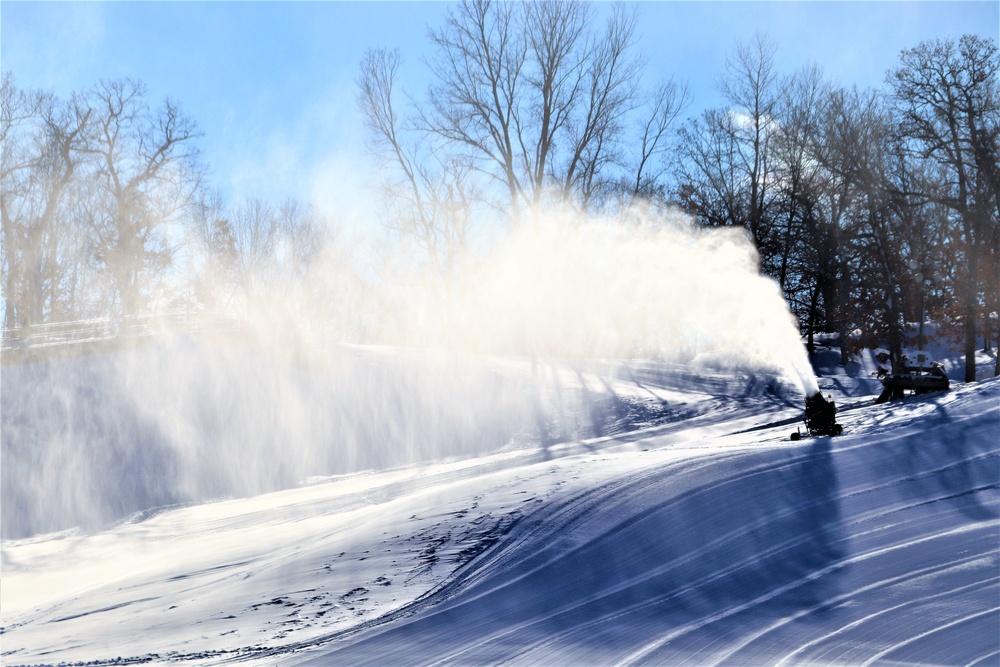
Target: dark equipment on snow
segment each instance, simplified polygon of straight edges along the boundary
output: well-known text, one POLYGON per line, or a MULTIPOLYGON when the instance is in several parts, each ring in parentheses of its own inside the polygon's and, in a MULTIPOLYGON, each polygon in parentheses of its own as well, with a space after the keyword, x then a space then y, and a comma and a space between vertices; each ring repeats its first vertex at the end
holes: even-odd
POLYGON ((884 389, 876 400, 876 404, 904 398, 907 391, 917 394, 939 391, 947 391, 950 387, 949 380, 941 364, 934 362, 926 352, 919 351, 914 353, 912 361, 909 356, 903 356, 895 371, 882 378, 884 389))
MULTIPOLYGON (((842 425, 836 423, 836 407, 833 401, 825 398, 819 391, 814 394, 806 397, 804 419, 808 435, 817 436, 833 436, 840 435, 843 431, 842 425)), ((803 435, 798 429, 790 435, 792 440, 799 440, 803 435)))

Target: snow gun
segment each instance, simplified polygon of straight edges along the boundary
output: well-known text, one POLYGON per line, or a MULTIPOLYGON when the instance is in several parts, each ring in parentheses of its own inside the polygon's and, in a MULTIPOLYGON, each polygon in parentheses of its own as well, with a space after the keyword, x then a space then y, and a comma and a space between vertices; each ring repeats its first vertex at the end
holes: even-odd
MULTIPOLYGON (((831 398, 824 398, 821 392, 817 392, 805 398, 805 406, 804 419, 808 435, 815 436, 833 436, 840 435, 843 431, 843 426, 836 422, 836 406, 831 398)), ((791 436, 791 440, 799 440, 803 435, 798 428, 791 436)))

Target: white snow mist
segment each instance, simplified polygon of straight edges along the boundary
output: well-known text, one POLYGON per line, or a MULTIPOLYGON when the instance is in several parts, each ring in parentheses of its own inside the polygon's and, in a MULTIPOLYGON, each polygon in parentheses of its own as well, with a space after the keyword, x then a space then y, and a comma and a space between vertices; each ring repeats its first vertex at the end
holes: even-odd
POLYGON ((339 291, 321 304, 303 294, 257 303, 236 333, 162 334, 117 342, 98 350, 39 351, 32 362, 4 365, 2 403, 2 535, 6 538, 78 526, 96 527, 165 505, 288 488, 312 477, 416 464, 448 457, 470 458, 508 448, 534 448, 547 457, 550 446, 666 422, 691 408, 648 392, 656 382, 678 395, 713 394, 716 406, 754 394, 760 406, 787 406, 787 387, 773 380, 783 376, 806 394, 817 390, 798 332, 774 282, 759 274, 754 248, 738 230, 697 230, 686 217, 637 207, 615 218, 588 217, 558 209, 541 213, 498 241, 485 253, 468 253, 444 279, 416 280, 412 272, 389 272, 395 281, 339 291), (324 316, 338 310, 357 312, 370 325, 364 342, 393 345, 346 345, 330 340, 324 316), (694 387, 701 375, 714 377, 718 388, 694 387))
POLYGON ((468 257, 460 264, 446 289, 432 290, 425 284, 409 282, 397 287, 393 303, 401 314, 392 340, 406 343, 546 358, 658 359, 783 375, 805 393, 819 391, 797 328, 776 282, 759 273, 757 252, 742 230, 730 228, 697 229, 690 218, 676 211, 657 211, 647 206, 634 206, 618 216, 600 218, 558 208, 536 213, 533 219, 500 240, 485 257, 468 257))

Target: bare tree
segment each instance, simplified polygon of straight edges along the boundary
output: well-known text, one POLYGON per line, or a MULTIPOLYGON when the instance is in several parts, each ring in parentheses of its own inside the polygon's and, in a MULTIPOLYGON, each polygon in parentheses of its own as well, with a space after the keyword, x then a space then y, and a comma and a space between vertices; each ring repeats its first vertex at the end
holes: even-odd
POLYGON ((520 126, 528 122, 524 99, 527 84, 524 80, 529 46, 522 28, 523 13, 516 4, 480 0, 462 1, 448 12, 443 29, 431 30, 430 35, 439 55, 429 66, 436 80, 430 91, 430 110, 424 115, 423 124, 431 131, 466 154, 470 164, 498 181, 507 194, 516 221, 519 217, 519 206, 531 182, 527 143, 519 135, 520 126))
POLYGON ((358 78, 358 105, 363 114, 373 152, 399 178, 389 178, 382 186, 386 228, 416 242, 435 273, 440 276, 446 275, 467 243, 474 192, 469 182, 469 168, 454 156, 429 149, 430 140, 426 133, 401 117, 397 99, 396 81, 401 61, 399 52, 373 48, 366 53, 358 78))
POLYGON ((17 91, 11 75, 5 75, 3 83, 3 119, 1 128, 4 150, 0 207, 2 211, 6 272, 5 320, 8 327, 42 323, 53 308, 63 278, 59 255, 68 236, 57 232, 66 194, 83 158, 84 139, 91 113, 78 97, 62 104, 50 95, 17 91))
POLYGON ((801 71, 790 79, 786 88, 786 94, 776 112, 778 123, 775 145, 776 165, 776 186, 779 191, 778 204, 784 217, 784 234, 781 246, 777 280, 787 295, 792 262, 795 258, 795 245, 805 239, 797 238, 802 219, 798 206, 808 194, 815 191, 820 178, 813 154, 813 146, 817 136, 823 100, 828 92, 817 67, 801 71))
POLYGON ((904 344, 908 344, 905 323, 921 318, 922 284, 919 266, 927 262, 930 248, 947 241, 938 208, 932 206, 924 193, 934 176, 923 172, 927 165, 906 152, 898 131, 898 120, 887 98, 878 91, 835 90, 829 100, 816 152, 817 159, 829 174, 831 192, 837 195, 829 201, 843 207, 836 211, 843 254, 842 296, 839 300, 840 314, 848 329, 858 329, 861 334, 842 345, 847 350, 888 346, 888 360, 894 363, 901 359, 904 344))
POLYGON ((4 328, 19 327, 18 304, 22 297, 21 288, 22 259, 20 255, 23 233, 18 224, 21 218, 17 200, 24 196, 27 177, 23 174, 32 167, 33 160, 23 128, 37 115, 37 101, 15 86, 12 73, 4 72, 0 91, 0 139, 3 149, 0 153, 0 215, 2 219, 2 232, 4 307, 4 328))
POLYGON ((583 207, 599 204, 602 195, 632 180, 621 173, 631 167, 637 183, 648 180, 650 159, 662 149, 661 138, 685 101, 683 91, 668 83, 652 97, 644 119, 646 134, 637 158, 624 146, 630 115, 643 106, 645 96, 638 87, 643 62, 635 52, 636 12, 615 6, 602 31, 594 31, 594 8, 586 3, 546 1, 519 3, 466 0, 450 11, 443 27, 430 32, 437 55, 430 65, 435 82, 430 88, 430 107, 422 116, 423 126, 464 157, 470 167, 490 177, 503 191, 502 209, 509 211, 516 225, 524 207, 538 205, 547 192, 583 207))
POLYGON ((688 106, 691 100, 690 89, 686 83, 679 83, 672 80, 662 84, 649 96, 647 117, 640 125, 640 150, 634 166, 634 178, 631 182, 630 195, 634 197, 647 197, 653 195, 659 185, 668 165, 667 155, 671 147, 668 138, 668 134, 681 114, 688 106))
POLYGON ((789 78, 785 96, 776 110, 777 126, 774 146, 775 162, 775 182, 774 225, 782 227, 778 241, 774 275, 792 310, 799 318, 812 350, 814 333, 822 326, 830 326, 836 306, 833 284, 840 271, 839 228, 826 205, 830 181, 816 158, 825 105, 830 91, 818 68, 810 66, 789 78))
POLYGON ((707 110, 698 118, 692 119, 679 130, 679 149, 676 155, 677 197, 684 208, 706 226, 743 226, 748 216, 746 212, 749 197, 746 193, 746 179, 741 171, 738 159, 737 132, 734 116, 725 110, 707 110))
POLYGON ((759 32, 751 43, 740 43, 727 61, 727 74, 722 80, 722 91, 731 105, 731 112, 737 114, 738 122, 734 125, 739 131, 737 144, 743 169, 747 176, 749 188, 749 206, 747 227, 760 246, 767 233, 764 228, 767 211, 769 190, 774 180, 773 142, 777 126, 776 120, 778 104, 784 93, 785 85, 775 67, 776 46, 764 35, 759 32))
POLYGON ((200 135, 193 120, 168 98, 155 112, 146 103, 146 87, 132 78, 98 83, 89 94, 94 112, 94 130, 89 136, 87 150, 98 161, 95 176, 106 198, 106 214, 94 230, 97 255, 113 279, 117 294, 119 313, 130 315, 139 312, 151 296, 149 288, 165 276, 182 239, 169 233, 167 223, 176 222, 194 199, 202 180, 194 140, 200 135))
POLYGON ((784 94, 785 83, 775 69, 775 47, 766 36, 758 34, 751 43, 738 43, 727 62, 727 70, 719 85, 730 106, 709 110, 681 130, 677 169, 678 175, 677 193, 683 206, 708 224, 738 226, 746 228, 759 251, 764 269, 772 275, 778 272, 775 264, 780 262, 780 230, 776 227, 773 190, 776 182, 777 159, 776 155, 778 103, 784 94))
POLYGON ((313 284, 316 280, 313 271, 322 254, 328 250, 332 225, 311 207, 290 198, 277 207, 259 198, 249 198, 230 211, 222 209, 213 213, 211 222, 206 225, 208 256, 213 263, 209 271, 216 271, 214 290, 224 296, 221 305, 240 314, 255 317, 277 317, 279 312, 310 307, 315 310, 313 284))
POLYGON ((289 268, 284 274, 299 281, 307 280, 309 271, 323 248, 328 221, 322 219, 313 207, 294 199, 286 199, 278 208, 277 212, 281 237, 279 251, 281 262, 289 268))
MULTIPOLYGON (((586 78, 585 66, 591 63, 591 91, 588 114, 594 122, 600 112, 601 100, 593 93, 607 88, 607 81, 614 81, 614 65, 621 51, 631 39, 631 28, 622 25, 620 30, 610 29, 608 37, 620 43, 594 49, 595 60, 589 62, 585 31, 590 19, 588 6, 583 3, 551 2, 529 2, 522 5, 522 31, 529 47, 525 80, 529 94, 526 108, 517 109, 514 116, 523 167, 528 174, 530 204, 539 204, 550 171, 557 135, 570 125, 586 78)), ((585 134, 591 129, 581 125, 579 129, 585 134)), ((586 141, 582 133, 577 145, 586 141)))
POLYGON ((257 198, 250 198, 239 205, 232 213, 230 226, 237 263, 237 280, 246 299, 251 299, 265 287, 277 279, 277 248, 281 232, 281 222, 275 210, 269 203, 257 198))
POLYGON ((943 187, 934 198, 954 211, 961 223, 965 278, 962 292, 965 335, 965 381, 975 381, 976 324, 979 318, 983 280, 996 282, 997 275, 981 276, 980 263, 984 254, 995 254, 1000 224, 1000 185, 997 156, 1000 151, 1000 96, 997 79, 1000 63, 996 43, 968 34, 956 42, 952 39, 928 41, 901 53, 901 66, 888 76, 902 120, 902 133, 911 140, 918 153, 937 162, 948 176, 943 187))

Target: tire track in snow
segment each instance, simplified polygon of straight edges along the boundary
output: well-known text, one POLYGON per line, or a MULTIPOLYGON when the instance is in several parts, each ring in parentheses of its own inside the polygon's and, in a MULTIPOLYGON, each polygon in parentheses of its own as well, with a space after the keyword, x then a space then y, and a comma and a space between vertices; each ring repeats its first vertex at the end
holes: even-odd
POLYGON ((917 539, 905 544, 877 550, 848 559, 841 560, 833 564, 740 605, 726 609, 716 614, 698 620, 665 634, 635 651, 616 663, 623 666, 642 664, 645 659, 670 642, 688 633, 752 608, 769 601, 807 582, 816 580, 826 575, 854 564, 893 552, 899 549, 926 544, 927 542, 968 532, 975 528, 963 527, 945 533, 917 539))
MULTIPOLYGON (((978 555, 946 565, 928 567, 921 570, 892 577, 854 589, 822 603, 783 618, 759 631, 744 638, 718 655, 713 656, 711 662, 717 664, 724 663, 752 644, 781 628, 811 615, 819 613, 829 608, 851 600, 865 593, 907 582, 913 582, 939 574, 943 571, 963 567, 965 564, 983 559, 978 555)), ((774 667, 780 667, 801 662, 800 655, 807 653, 814 647, 853 630, 868 622, 900 609, 921 604, 927 601, 950 596, 968 590, 974 590, 991 583, 995 584, 1000 583, 1000 576, 988 576, 961 587, 915 599, 911 599, 896 605, 886 607, 843 625, 803 644, 774 663, 774 667)))
MULTIPOLYGON (((574 606, 580 606, 592 603, 599 597, 615 593, 623 587, 635 585, 642 581, 629 581, 607 590, 598 595, 588 596, 578 601, 574 606)), ((751 565, 753 561, 746 561, 736 564, 729 570, 717 573, 707 579, 692 583, 689 589, 694 589, 713 579, 730 574, 735 570, 751 565)), ((520 658, 546 644, 551 644, 561 639, 563 635, 555 635, 538 644, 528 647, 509 659, 515 662, 520 658)), ((663 603, 664 598, 647 601, 639 605, 620 610, 614 617, 630 613, 640 608, 663 603)), ((506 634, 515 635, 524 630, 526 626, 547 621, 552 617, 546 617, 541 619, 534 619, 509 630, 506 634)), ((726 536, 721 539, 705 546, 703 550, 693 553, 691 558, 700 557, 704 552, 722 546, 716 542, 734 538, 731 536, 726 536)), ((602 617, 584 625, 584 629, 596 624, 610 620, 606 617, 602 617)), ((665 568, 661 567, 642 579, 648 579, 654 576, 665 568)), ((779 550, 791 548, 796 544, 779 545, 779 550)), ((568 608, 564 608, 554 611, 553 616, 566 612, 568 608)), ((575 628, 562 634, 576 633, 580 632, 581 628, 575 628)), ((759 526, 747 526, 745 533, 759 528, 759 526)), ((825 608, 827 603, 816 607, 816 609, 825 608)), ((484 642, 491 641, 497 637, 489 637, 484 642)), ((445 661, 459 656, 450 655, 445 661)), ((762 553, 757 557, 763 557, 770 554, 762 553)), ((946 498, 939 498, 929 502, 939 501, 946 498)), ((894 511, 901 511, 906 508, 899 508, 894 511)), ((914 508, 922 503, 909 506, 914 508)), ((682 590, 677 593, 686 592, 682 590)))
POLYGON ((991 615, 996 616, 1000 611, 1000 606, 995 606, 988 609, 970 614, 935 627, 894 645, 870 657, 861 667, 868 667, 885 657, 908 645, 916 642, 931 635, 935 634, 959 625, 991 615))
MULTIPOLYGON (((979 665, 986 664, 986 661, 992 658, 1000 658, 1000 649, 981 656, 966 664, 965 667, 975 667, 979 665)), ((992 662, 1000 663, 1000 660, 995 660, 992 662)))
MULTIPOLYGON (((510 566, 506 564, 527 545, 535 545, 546 536, 553 533, 570 532, 581 523, 591 520, 585 508, 604 506, 612 498, 622 493, 625 487, 632 486, 638 488, 651 476, 663 472, 655 468, 610 480, 596 487, 591 487, 533 510, 519 521, 487 552, 451 573, 441 584, 410 603, 383 616, 361 623, 356 626, 309 640, 255 652, 241 657, 255 659, 268 656, 279 656, 308 650, 317 646, 343 641, 375 631, 393 622, 403 622, 427 610, 441 607, 461 593, 481 581, 492 581, 498 572, 505 572, 510 566)), ((707 454, 693 460, 686 459, 679 462, 678 466, 691 470, 708 469, 719 463, 718 457, 711 459, 707 454)), ((535 570, 545 567, 548 550, 543 548, 535 553, 535 570)))
MULTIPOLYGON (((815 457, 814 453, 800 456, 789 455, 787 445, 779 450, 743 450, 732 455, 726 462, 778 457, 778 461, 769 460, 763 465, 752 466, 735 475, 721 479, 709 477, 707 482, 694 483, 690 489, 622 520, 609 530, 605 529, 597 538, 604 543, 613 542, 622 533, 641 521, 686 501, 709 503, 704 497, 733 484, 749 487, 756 477, 772 475, 777 471, 793 468, 815 457)), ((502 566, 486 568, 490 579, 499 579, 501 583, 461 601, 466 605, 513 587, 549 566, 552 562, 543 562, 513 576, 509 569, 502 566)), ((680 481, 691 482, 678 474, 677 466, 665 466, 639 476, 634 476, 606 486, 606 490, 631 485, 639 497, 648 494, 652 476, 661 484, 680 481)), ((593 503, 570 503, 569 508, 581 515, 592 509, 600 510, 610 503, 607 493, 587 495, 593 503)), ((591 541, 561 554, 559 560, 564 562, 577 556, 590 545, 591 541)), ((702 467, 707 474, 715 471, 722 463, 717 456, 704 459, 702 467)), ((680 560, 680 564, 691 564, 714 550, 710 547, 680 560)), ((337 656, 337 660, 353 662, 357 659, 364 661, 364 656, 353 653, 349 656, 337 656)), ((725 533, 712 544, 717 545, 733 538, 731 534, 725 533)), ((751 533, 753 528, 737 522, 742 527, 735 535, 751 533)), ((446 604, 444 609, 435 610, 432 615, 439 615, 451 610, 446 604)), ((502 558, 517 559, 517 553, 501 554, 502 558)), ((450 654, 445 659, 454 659, 457 654, 450 654)), ((718 579, 721 575, 716 574, 708 580, 718 579)), ((560 527, 552 531, 557 534, 562 531, 560 527)), ((803 541, 798 539, 793 542, 798 545, 803 541)), ((546 529, 554 529, 550 524, 546 529)), ((487 642, 477 642, 477 646, 487 642)))
MULTIPOLYGON (((924 506, 967 496, 978 491, 996 489, 995 483, 952 494, 942 493, 936 497, 918 502, 913 502, 901 506, 897 505, 888 510, 878 511, 866 517, 865 522, 878 523, 877 519, 909 510, 919 509, 924 506)), ((981 553, 990 554, 990 559, 995 559, 996 547, 995 535, 998 523, 994 518, 979 524, 984 534, 982 542, 981 553)), ((892 482, 880 486, 887 489, 913 480, 906 477, 900 477, 892 482)), ((994 451, 987 456, 970 456, 965 461, 972 461, 982 464, 994 456, 994 451)), ((878 444, 878 443, 852 445, 843 450, 854 450, 878 444)), ((982 417, 990 413, 995 414, 995 409, 976 413, 973 417, 982 417)), ((857 495, 856 490, 843 495, 840 500, 845 500, 857 495)), ((774 656, 767 656, 756 661, 770 664, 774 656)), ((989 509, 992 516, 996 517, 996 503, 992 503, 989 509)), ((997 591, 995 586, 986 592, 995 598, 997 591)), ((997 438, 988 441, 995 451, 997 447, 997 438)), ((997 471, 995 466, 991 466, 987 468, 995 478, 997 471)), ((939 472, 944 472, 955 466, 946 466, 939 469, 939 472)), ((996 432, 995 421, 989 425, 991 431, 996 432)), ((849 525, 856 527, 859 522, 855 521, 849 525)), ((754 664, 755 660, 751 657, 748 661, 754 664)), ((885 525, 877 530, 884 531, 885 525)), ((935 537, 944 532, 929 536, 935 537)), ((991 569, 995 570, 995 563, 991 569)), ((704 659, 699 657, 699 662, 704 659)))
MULTIPOLYGON (((649 597, 633 605, 618 605, 613 612, 599 614, 560 633, 531 632, 590 606, 598 606, 601 601, 642 585, 662 573, 664 567, 678 566, 680 561, 656 568, 632 578, 615 579, 615 583, 569 603, 548 610, 546 614, 531 616, 501 628, 461 640, 446 643, 432 660, 422 660, 430 664, 453 661, 484 662, 546 660, 553 656, 545 650, 562 641, 600 628, 611 621, 624 618, 637 611, 653 609, 673 597, 721 579, 742 568, 751 567, 765 555, 776 556, 787 550, 794 550, 800 541, 790 540, 769 550, 758 552, 756 556, 735 561, 729 568, 713 571, 701 579, 688 582, 690 586, 672 591, 665 596, 649 597), (548 634, 544 639, 519 648, 514 652, 496 654, 494 660, 481 652, 493 644, 499 644, 529 637, 535 634, 548 634)), ((889 559, 908 549, 918 551, 930 541, 951 539, 977 529, 988 536, 996 527, 996 520, 983 522, 953 530, 937 530, 931 535, 900 541, 910 531, 918 530, 905 521, 890 523, 890 516, 902 516, 908 511, 925 511, 929 505, 939 504, 950 505, 964 496, 995 490, 995 484, 980 485, 950 494, 945 483, 931 495, 924 493, 909 502, 894 502, 862 517, 853 514, 845 516, 843 523, 854 531, 859 529, 861 520, 872 525, 873 530, 865 530, 865 534, 878 538, 872 547, 831 563, 825 568, 815 569, 777 589, 755 598, 742 605, 731 606, 716 613, 705 616, 670 635, 674 639, 774 600, 788 592, 859 563, 885 558, 889 559), (905 529, 896 539, 891 533, 900 525, 905 529)), ((421 617, 414 616, 412 622, 430 618, 429 625, 433 629, 435 615, 440 622, 447 624, 444 613, 470 605, 474 612, 476 602, 485 602, 508 587, 518 588, 532 582, 530 578, 546 568, 556 568, 560 563, 573 564, 573 558, 596 540, 610 540, 663 507, 659 505, 642 508, 629 519, 619 520, 614 527, 596 535, 587 535, 569 548, 542 542, 540 552, 546 554, 545 558, 537 557, 531 568, 516 569, 518 552, 540 546, 535 541, 540 533, 517 531, 516 539, 503 546, 510 551, 492 554, 491 562, 484 561, 475 581, 470 580, 468 589, 477 589, 481 581, 483 589, 451 600, 421 617), (491 585, 490 579, 501 581, 491 585)), ((918 436, 920 420, 915 418, 902 428, 903 432, 886 436, 845 438, 832 454, 838 458, 838 469, 850 471, 849 481, 862 481, 840 489, 834 497, 836 505, 863 505, 865 493, 895 494, 908 485, 930 482, 936 484, 964 466, 989 466, 996 453, 972 453, 916 475, 905 475, 902 469, 896 471, 891 482, 872 474, 873 479, 867 480, 858 471, 872 454, 893 446, 896 442, 905 444, 918 436)), ((614 502, 614 496, 596 493, 583 495, 561 507, 571 518, 559 525, 546 524, 555 535, 586 522, 584 518, 574 523, 572 512, 584 513, 591 509, 599 511, 600 507, 586 502, 614 502)), ((727 540, 750 534, 762 526, 748 522, 741 531, 719 537, 709 547, 697 550, 688 557, 687 562, 695 561, 721 546, 727 540)), ((953 429, 956 423, 967 423, 995 415, 996 409, 960 413, 946 425, 936 427, 953 429)), ((891 576, 859 587, 875 593, 893 585, 891 576)), ((638 661, 653 654, 662 643, 658 641, 652 646, 626 656, 638 661)), ((326 657, 345 658, 349 661, 360 655, 349 646, 326 657)), ((674 476, 683 477, 680 469, 667 464, 659 474, 665 477, 674 476)), ((655 473, 636 477, 636 483, 652 484, 657 478, 655 473)), ((395 628, 386 627, 374 636, 390 640, 395 628)), ((717 480, 694 489, 704 492, 725 482, 717 480)), ((626 490, 629 480, 623 480, 621 484, 608 484, 605 489, 626 490)), ((813 614, 828 608, 830 604, 818 604, 806 609, 813 614)), ((859 534, 852 532, 844 537, 845 544, 855 541, 859 534)), ((778 512, 772 518, 779 521, 795 510, 778 512)), ((762 467, 774 474, 782 468, 779 464, 762 467)), ((849 593, 835 599, 850 601, 854 597, 849 593)), ((743 451, 736 458, 749 456, 751 452, 743 451)), ((391 662, 391 654, 383 654, 382 658, 391 662)), ((947 570, 952 566, 946 562, 941 569, 947 570)), ((624 499, 618 508, 628 508, 624 499)), ((379 663, 378 658, 369 658, 369 662, 379 663)), ((744 478, 755 471, 745 471, 744 478)), ((359 638, 357 649, 365 640, 359 638)), ((536 516, 540 522, 544 512, 536 516)), ((908 578, 903 574, 900 581, 908 578)), ((643 495, 637 491, 636 498, 643 495)))

